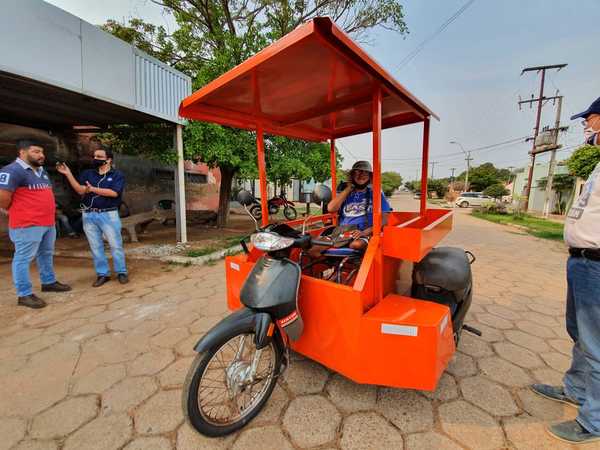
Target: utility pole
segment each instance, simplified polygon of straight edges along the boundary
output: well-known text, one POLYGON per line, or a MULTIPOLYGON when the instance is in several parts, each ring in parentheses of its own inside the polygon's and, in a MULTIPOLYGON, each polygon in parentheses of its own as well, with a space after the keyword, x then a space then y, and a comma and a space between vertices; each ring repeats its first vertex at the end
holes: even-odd
POLYGON ((454 188, 454 184, 453 186, 454 179, 454 175, 456 168, 451 168, 451 174, 450 187, 453 192, 454 188))
POLYGON ((431 168, 431 179, 435 178, 434 177, 434 168, 436 163, 437 165, 437 162, 433 161, 430 162, 431 168))
POLYGON ((470 163, 473 159, 471 156, 471 151, 466 152, 466 157, 465 159, 467 163, 467 168, 466 172, 465 181, 464 191, 468 193, 469 187, 469 177, 470 167, 470 163))
POLYGON ((543 213, 544 217, 548 217, 550 206, 550 198, 552 191, 555 166, 555 158, 558 147, 558 133, 563 130, 560 125, 560 120, 563 96, 558 96, 558 103, 556 113, 555 127, 552 131, 554 135, 554 145, 551 151, 551 156, 549 165, 547 181, 545 193, 543 213))
POLYGON ((536 145, 535 141, 539 133, 542 106, 544 100, 547 100, 544 96, 544 87, 546 70, 556 69, 557 71, 567 66, 567 64, 554 64, 556 65, 537 66, 524 68, 521 73, 522 76, 526 72, 532 71, 541 72, 540 91, 538 99, 534 99, 524 102, 519 102, 519 106, 523 103, 530 103, 536 101, 538 103, 531 154, 531 159, 528 177, 524 198, 524 205, 523 210, 527 211, 528 207, 535 162, 535 153, 536 145))

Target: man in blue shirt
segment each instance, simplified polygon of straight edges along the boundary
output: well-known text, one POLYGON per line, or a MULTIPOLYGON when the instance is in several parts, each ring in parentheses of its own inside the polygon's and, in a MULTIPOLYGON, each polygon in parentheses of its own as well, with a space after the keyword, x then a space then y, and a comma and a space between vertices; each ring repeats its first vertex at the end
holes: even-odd
MULTIPOLYGON (((366 247, 372 234, 373 218, 373 193, 369 185, 372 181, 372 169, 371 164, 367 161, 357 161, 353 166, 350 172, 350 181, 346 183, 346 187, 333 199, 328 203, 328 212, 339 212, 340 217, 339 226, 342 227, 355 228, 351 233, 352 240, 349 245, 350 248, 361 250, 366 247)), ((381 193, 381 205, 382 213, 386 213, 392 210, 383 193, 381 193)))
POLYGON ((103 148, 94 151, 94 163, 95 169, 86 170, 81 173, 77 181, 66 164, 57 164, 57 170, 66 176, 71 186, 82 197, 82 208, 83 228, 89 243, 93 258, 97 278, 92 287, 98 287, 110 280, 110 270, 104 250, 103 234, 108 241, 112 252, 114 270, 120 283, 124 284, 128 282, 128 278, 121 233, 121 223, 119 215, 119 208, 125 183, 122 173, 112 168, 113 155, 111 150, 103 148))

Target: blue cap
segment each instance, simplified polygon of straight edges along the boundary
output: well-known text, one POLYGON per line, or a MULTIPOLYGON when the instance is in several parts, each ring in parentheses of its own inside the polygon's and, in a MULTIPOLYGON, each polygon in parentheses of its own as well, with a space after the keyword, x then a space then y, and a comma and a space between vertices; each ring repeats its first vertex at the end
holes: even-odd
POLYGON ((573 120, 579 118, 587 118, 589 115, 594 114, 600 114, 600 97, 594 101, 587 110, 584 111, 578 114, 571 116, 571 120, 573 120))

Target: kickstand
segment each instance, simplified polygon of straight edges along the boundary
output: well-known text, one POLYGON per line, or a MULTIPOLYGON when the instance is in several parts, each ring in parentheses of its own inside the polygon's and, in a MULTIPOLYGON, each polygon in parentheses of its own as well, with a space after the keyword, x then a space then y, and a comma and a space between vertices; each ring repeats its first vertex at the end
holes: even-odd
POLYGON ((482 336, 482 332, 479 330, 468 325, 463 325, 462 328, 463 329, 471 333, 480 337, 482 336))

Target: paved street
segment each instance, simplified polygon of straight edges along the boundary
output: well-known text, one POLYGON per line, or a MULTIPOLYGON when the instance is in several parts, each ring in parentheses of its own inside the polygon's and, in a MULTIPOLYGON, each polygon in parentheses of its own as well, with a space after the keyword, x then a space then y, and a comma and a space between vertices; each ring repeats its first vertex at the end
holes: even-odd
MULTIPOLYGON (((92 280, 90 261, 62 261, 58 272, 75 285, 73 293, 45 296, 51 304, 43 311, 17 311, 10 282, 8 262, 0 264, 0 312, 0 391, 0 449, 128 450, 269 449, 315 448, 368 449, 533 449, 572 448, 548 437, 544 430, 545 423, 575 418, 576 409, 539 398, 526 388, 531 382, 561 383, 561 373, 568 367, 571 344, 563 326, 565 286, 564 276, 565 252, 561 243, 536 239, 512 229, 472 218, 460 209, 455 217, 455 230, 445 243, 470 249, 478 258, 474 265, 475 297, 467 322, 485 333, 481 339, 464 332, 458 353, 434 393, 358 385, 314 363, 298 357, 276 389, 265 410, 239 434, 218 440, 201 437, 184 423, 180 403, 182 382, 193 358, 193 343, 226 313, 223 264, 201 267, 135 265, 130 285, 109 284, 99 289, 87 288, 92 280)), ((406 197, 393 200, 396 205, 414 203, 406 197)))

